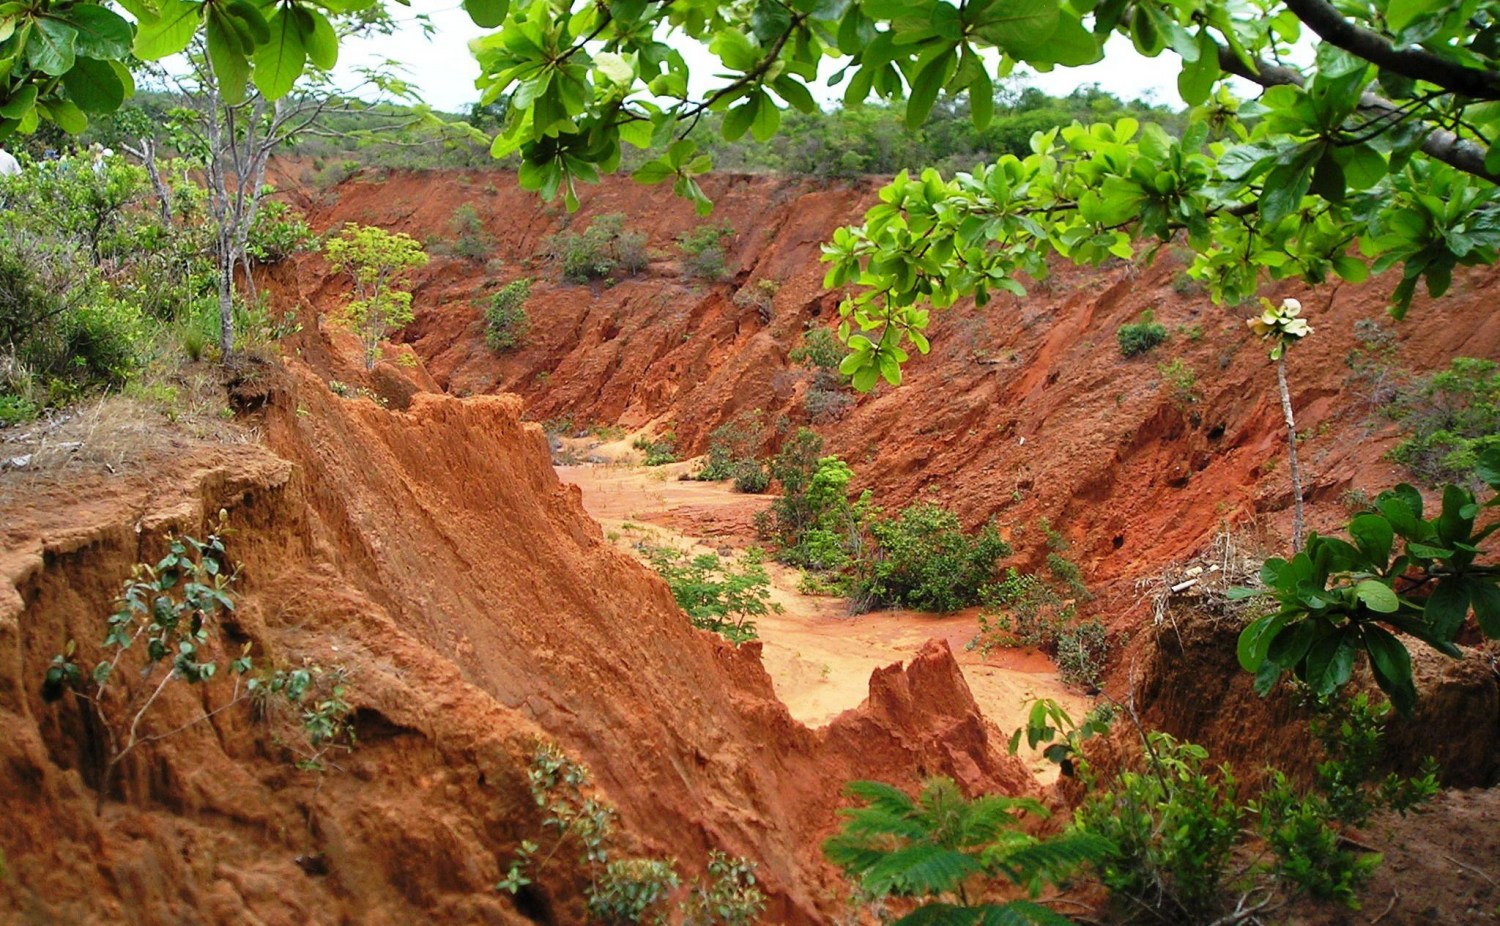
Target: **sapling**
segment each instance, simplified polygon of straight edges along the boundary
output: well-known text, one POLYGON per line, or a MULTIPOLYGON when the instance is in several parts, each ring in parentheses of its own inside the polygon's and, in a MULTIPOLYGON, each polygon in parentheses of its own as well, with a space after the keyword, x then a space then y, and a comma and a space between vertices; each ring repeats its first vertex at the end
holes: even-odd
POLYGON ((1294 507, 1292 546, 1294 553, 1302 548, 1304 520, 1304 507, 1301 474, 1297 453, 1297 435, 1292 405, 1286 377, 1285 354, 1288 348, 1312 332, 1305 319, 1299 317, 1302 307, 1298 300, 1286 297, 1278 307, 1262 297, 1264 310, 1260 315, 1246 320, 1247 326, 1259 337, 1272 343, 1269 355, 1275 366, 1282 409, 1288 434, 1289 458, 1294 507))

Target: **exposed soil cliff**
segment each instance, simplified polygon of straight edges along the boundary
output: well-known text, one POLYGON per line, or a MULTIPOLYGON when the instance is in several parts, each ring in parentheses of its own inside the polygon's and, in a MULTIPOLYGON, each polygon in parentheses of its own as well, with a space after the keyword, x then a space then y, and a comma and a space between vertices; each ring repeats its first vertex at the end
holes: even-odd
MULTIPOLYGON (((0 571, 0 747, 8 785, 0 791, 3 920, 45 922, 570 922, 579 919, 576 873, 564 864, 518 907, 493 887, 519 840, 540 834, 540 819, 524 783, 529 739, 548 736, 591 765, 629 840, 697 870, 710 846, 755 858, 772 895, 771 921, 822 922, 842 897, 816 854, 845 780, 871 775, 904 782, 943 772, 981 790, 1026 791, 1034 785, 980 716, 945 645, 928 647, 909 665, 876 672, 867 704, 815 732, 795 723, 776 699, 752 646, 739 650, 689 626, 658 579, 605 544, 571 489, 555 479, 540 428, 520 422, 518 399, 416 395, 405 413, 335 396, 298 366, 239 390, 267 446, 162 448, 137 471, 10 493, 0 571), (228 549, 242 567, 242 602, 231 635, 284 666, 309 659, 351 670, 359 746, 316 791, 248 712, 227 711, 132 758, 102 817, 92 815, 99 743, 73 707, 43 704, 37 690, 47 662, 67 639, 94 642, 130 564, 156 555, 166 531, 200 531, 207 515, 223 507, 234 528, 228 549)), ((192 717, 193 695, 181 692, 163 708, 162 729, 192 717)))
MULTIPOLYGON (((889 508, 921 495, 950 504, 971 524, 996 516, 1003 525, 1024 525, 1046 516, 1068 539, 1107 620, 1126 628, 1141 619, 1133 581, 1195 551, 1222 525, 1258 525, 1289 534, 1291 494, 1273 369, 1242 323, 1253 307, 1217 308, 1182 275, 1180 261, 1168 252, 1152 267, 1085 271, 1065 266, 1023 298, 1001 297, 981 312, 968 303, 934 314, 931 355, 914 358, 901 388, 881 387, 819 430, 889 508), (1173 334, 1169 345, 1144 358, 1122 359, 1114 332, 1148 309, 1173 334), (1178 358, 1192 380, 1191 397, 1177 394, 1157 365, 1178 358)), ((803 423, 810 377, 787 359, 806 326, 834 324, 838 297, 823 290, 819 246, 837 226, 856 221, 874 198, 875 182, 825 186, 766 177, 714 176, 706 187, 717 203, 712 220, 735 229, 724 283, 685 279, 674 238, 702 221, 667 191, 618 178, 584 190, 582 211, 573 217, 516 188, 508 173, 390 174, 349 181, 310 203, 316 226, 371 222, 429 239, 450 239, 453 210, 472 204, 494 242, 494 259, 482 262, 440 257, 418 277, 416 322, 404 334, 439 386, 458 394, 510 391, 524 396, 528 417, 673 429, 682 452, 701 452, 711 429, 749 408, 803 423), (546 236, 607 213, 624 213, 627 228, 645 233, 656 257, 643 275, 589 286, 566 284, 542 256, 546 236), (531 336, 522 348, 498 355, 484 344, 481 307, 485 293, 520 276, 534 277, 531 336), (768 314, 734 299, 762 279, 779 284, 768 314)), ((1346 361, 1372 342, 1357 338, 1356 321, 1381 321, 1390 280, 1359 287, 1275 287, 1266 295, 1301 297, 1315 332, 1289 360, 1313 528, 1340 522, 1345 491, 1393 485, 1403 474, 1380 458, 1395 439, 1346 361)), ((1500 321, 1484 297, 1500 270, 1463 274, 1442 301, 1419 299, 1407 323, 1388 322, 1369 357, 1394 369, 1432 370, 1457 354, 1500 358, 1500 321)), ((317 311, 330 306, 344 285, 309 257, 287 272, 286 286, 317 311)), ((1035 533, 1022 546, 1024 555, 1042 553, 1035 533)))

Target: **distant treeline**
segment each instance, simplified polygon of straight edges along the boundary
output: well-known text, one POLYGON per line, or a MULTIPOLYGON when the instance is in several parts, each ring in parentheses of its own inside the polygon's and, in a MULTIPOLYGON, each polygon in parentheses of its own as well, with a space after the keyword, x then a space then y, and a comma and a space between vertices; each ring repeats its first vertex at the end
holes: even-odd
MULTIPOLYGON (((1113 121, 1125 116, 1159 124, 1175 135, 1182 126, 1182 114, 1141 100, 1126 102, 1096 85, 1088 85, 1059 98, 1032 87, 1000 89, 992 122, 984 131, 974 128, 966 98, 939 102, 921 129, 907 130, 900 107, 876 104, 807 113, 787 111, 779 134, 764 144, 747 137, 731 143, 722 139, 718 114, 709 114, 688 135, 713 157, 716 169, 755 172, 777 172, 823 178, 849 178, 867 174, 885 175, 932 166, 948 174, 1009 153, 1024 155, 1033 133, 1073 122, 1113 121)), ((515 166, 489 157, 487 146, 453 132, 441 132, 413 117, 411 108, 388 104, 364 104, 364 112, 327 115, 284 152, 310 160, 331 178, 358 167, 423 168, 452 167, 478 168, 515 166)), ((155 132, 158 142, 170 150, 174 139, 169 137, 170 113, 182 102, 168 93, 142 91, 118 113, 92 121, 88 134, 74 139, 40 134, 11 143, 40 157, 44 150, 98 142, 115 147, 143 132, 155 132)), ((492 136, 504 114, 504 102, 442 117, 448 121, 463 121, 492 136)), ((625 147, 622 167, 627 170, 661 153, 625 147)))

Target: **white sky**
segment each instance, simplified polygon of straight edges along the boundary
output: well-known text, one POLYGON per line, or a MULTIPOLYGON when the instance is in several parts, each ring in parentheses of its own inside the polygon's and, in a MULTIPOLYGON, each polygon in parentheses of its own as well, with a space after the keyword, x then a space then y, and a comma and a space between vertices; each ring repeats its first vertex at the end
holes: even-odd
MULTIPOLYGON (((423 99, 439 111, 463 112, 479 97, 473 83, 479 70, 467 47, 468 40, 485 32, 472 24, 467 15, 456 5, 428 13, 437 29, 431 41, 424 41, 414 29, 404 29, 395 36, 348 42, 341 49, 340 69, 390 59, 402 62, 407 78, 421 89, 423 99)), ((1065 95, 1082 84, 1096 83, 1126 101, 1142 96, 1154 102, 1180 106, 1174 83, 1181 63, 1175 54, 1165 53, 1154 59, 1143 58, 1125 39, 1115 35, 1106 47, 1106 60, 1084 68, 1059 68, 1051 73, 1030 76, 1028 82, 1053 95, 1065 95)), ((683 50, 694 76, 695 91, 711 84, 715 61, 695 46, 683 50)), ((823 103, 838 100, 841 91, 820 85, 812 89, 823 103)))

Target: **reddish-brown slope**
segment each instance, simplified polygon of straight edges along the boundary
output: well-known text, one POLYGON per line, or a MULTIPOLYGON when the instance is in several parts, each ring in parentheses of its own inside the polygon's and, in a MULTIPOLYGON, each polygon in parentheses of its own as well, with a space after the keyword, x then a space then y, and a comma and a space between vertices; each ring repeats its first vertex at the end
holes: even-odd
MULTIPOLYGON (((942 771, 979 790, 1021 791, 1034 787, 1020 764, 1002 754, 945 647, 932 645, 909 664, 875 674, 868 704, 816 732, 796 724, 776 699, 753 646, 738 650, 689 626, 660 581, 604 542, 572 489, 556 481, 539 427, 522 424, 514 398, 416 395, 405 413, 333 396, 314 375, 297 365, 240 397, 256 412, 269 449, 186 446, 153 456, 143 471, 9 494, 0 567, 0 817, 6 876, 0 878, 0 922, 515 922, 518 909, 492 888, 520 839, 538 836, 541 822, 524 784, 528 738, 547 735, 587 761, 621 814, 626 839, 697 869, 710 846, 753 857, 773 894, 772 922, 826 921, 843 895, 816 854, 845 780, 868 775, 906 783, 942 771), (67 639, 94 640, 129 564, 154 555, 166 530, 196 531, 221 506, 231 515, 231 555, 243 564, 243 599, 233 634, 284 665, 308 658, 352 669, 360 745, 318 791, 315 828, 307 824, 314 782, 296 772, 248 712, 229 711, 129 760, 117 800, 92 815, 99 756, 73 710, 42 704, 37 685, 53 652, 67 639), (295 858, 326 853, 328 874, 304 874, 295 858)), ((572 922, 580 915, 576 876, 561 859, 527 913, 540 921, 572 922)), ((193 697, 182 692, 164 706, 162 725, 190 718, 193 697)))
MULTIPOLYGON (((966 303, 934 317, 932 354, 914 359, 901 388, 883 386, 821 432, 888 507, 921 495, 951 504, 971 523, 994 517, 1016 526, 1047 516, 1069 539, 1088 580, 1105 591, 1100 610, 1118 620, 1135 614, 1131 581, 1195 550, 1221 525, 1265 522, 1284 535, 1290 530, 1290 497, 1284 431, 1271 368, 1242 325, 1252 307, 1220 309, 1182 285, 1179 263, 1168 254, 1152 268, 1063 269, 1024 298, 1000 298, 983 312, 966 303), (1121 359, 1114 331, 1148 309, 1174 333, 1169 345, 1144 358, 1121 359), (1156 365, 1180 357, 1197 379, 1200 400, 1186 406, 1174 402, 1156 365)), ((419 279, 416 322, 405 334, 439 385, 460 394, 511 390, 525 397, 529 418, 673 427, 683 451, 700 452, 709 431, 743 410, 756 408, 800 422, 806 381, 785 359, 807 324, 833 324, 838 299, 822 290, 818 245, 840 224, 855 221, 873 198, 874 182, 828 187, 764 177, 716 176, 707 185, 717 204, 713 220, 736 228, 726 282, 712 286, 681 278, 673 237, 701 221, 667 191, 616 178, 585 190, 583 211, 571 218, 515 187, 510 174, 396 174, 343 184, 313 213, 317 223, 374 222, 426 237, 447 238, 453 209, 472 203, 498 244, 494 263, 439 259, 419 279), (644 276, 592 287, 564 284, 540 257, 540 241, 568 222, 581 229, 593 215, 622 212, 660 255, 644 276), (484 346, 478 296, 523 274, 535 278, 532 339, 523 349, 498 356, 484 346), (771 320, 734 304, 733 293, 763 278, 780 283, 771 320)), ((1383 488, 1403 475, 1380 459, 1393 438, 1350 381, 1345 359, 1356 346, 1354 323, 1360 319, 1385 320, 1396 333, 1392 361, 1413 371, 1435 369, 1457 354, 1500 358, 1500 321, 1487 300, 1495 270, 1464 275, 1442 301, 1419 299, 1409 321, 1395 325, 1382 316, 1388 280, 1361 287, 1273 288, 1267 295, 1301 297, 1316 334, 1291 353, 1290 374, 1300 430, 1311 437, 1302 450, 1314 528, 1337 522, 1345 490, 1383 488)), ((294 270, 304 302, 325 309, 342 288, 311 258, 294 270)))

